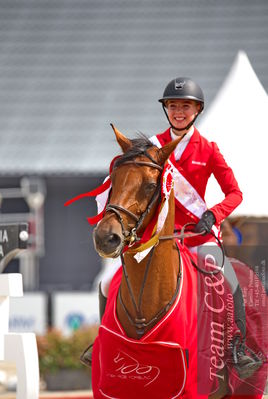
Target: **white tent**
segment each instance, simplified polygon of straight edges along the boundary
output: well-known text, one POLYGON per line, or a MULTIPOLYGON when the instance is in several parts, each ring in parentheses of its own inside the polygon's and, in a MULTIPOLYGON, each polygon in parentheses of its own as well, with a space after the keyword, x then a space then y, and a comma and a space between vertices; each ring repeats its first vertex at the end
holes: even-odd
MULTIPOLYGON (((234 211, 233 215, 256 216, 268 216, 268 193, 267 170, 268 163, 267 159, 268 149, 268 97, 253 69, 246 54, 240 50, 230 70, 230 71, 212 104, 201 118, 198 128, 202 134, 211 141, 215 141, 218 145, 228 164, 232 167, 244 197, 242 204, 234 211)), ((216 204, 224 197, 214 177, 209 180, 206 198, 208 206, 216 204)))

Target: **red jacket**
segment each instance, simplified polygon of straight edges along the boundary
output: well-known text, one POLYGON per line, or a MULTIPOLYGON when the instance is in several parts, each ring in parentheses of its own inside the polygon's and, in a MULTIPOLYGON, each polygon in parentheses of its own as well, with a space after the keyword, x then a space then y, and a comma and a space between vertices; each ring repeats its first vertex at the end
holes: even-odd
MULTIPOLYGON (((219 226, 222 222, 242 201, 242 193, 234 176, 232 169, 228 166, 219 149, 216 143, 210 142, 200 134, 196 128, 180 159, 176 162, 175 166, 196 190, 200 196, 204 199, 206 187, 209 177, 213 174, 218 182, 222 190, 225 195, 225 199, 220 203, 210 208, 216 219, 216 225, 219 226)), ((192 217, 176 202, 176 210, 175 223, 178 228, 185 224, 193 221, 192 217)), ((162 146, 171 141, 170 128, 163 133, 156 136, 162 146)))

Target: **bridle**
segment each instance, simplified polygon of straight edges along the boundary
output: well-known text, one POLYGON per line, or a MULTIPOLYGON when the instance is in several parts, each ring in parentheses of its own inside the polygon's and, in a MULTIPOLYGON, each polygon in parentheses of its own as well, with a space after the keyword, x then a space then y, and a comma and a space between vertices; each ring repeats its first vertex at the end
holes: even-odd
MULTIPOLYGON (((117 217, 120 223, 125 242, 131 245, 133 245, 140 240, 137 235, 137 232, 142 225, 147 215, 148 215, 155 204, 160 197, 160 193, 161 189, 159 183, 145 210, 139 217, 129 210, 119 205, 107 203, 109 204, 106 207, 106 212, 113 212, 117 217), (136 223, 134 227, 129 231, 125 228, 121 214, 122 212, 131 217, 136 223)), ((146 166, 151 167, 157 169, 161 172, 163 171, 163 167, 157 164, 150 155, 146 151, 145 155, 149 158, 151 162, 132 160, 134 161, 127 161, 122 164, 124 165, 129 164, 142 166, 146 166)))
MULTIPOLYGON (((138 304, 136 302, 132 288, 129 279, 122 251, 120 255, 122 264, 123 271, 130 296, 136 314, 135 319, 131 316, 122 299, 121 290, 121 284, 119 290, 119 299, 129 321, 134 327, 139 338, 143 336, 146 328, 157 322, 168 311, 175 301, 180 288, 181 274, 180 269, 177 278, 177 282, 176 289, 171 299, 166 306, 161 309, 151 320, 147 321, 143 316, 141 310, 142 298, 149 270, 155 249, 155 244, 149 254, 138 298, 138 304)), ((159 183, 144 212, 139 217, 127 209, 119 205, 107 203, 106 212, 111 212, 116 215, 120 223, 125 242, 129 247, 137 243, 141 239, 137 236, 137 232, 142 225, 146 217, 150 212, 152 208, 160 197, 161 187, 159 183), (125 228, 121 214, 122 212, 131 217, 136 223, 134 227, 129 231, 125 228)), ((163 171, 163 167, 156 163, 154 159, 145 151, 143 154, 148 157, 150 161, 144 161, 132 160, 121 163, 124 165, 128 164, 151 167, 157 169, 162 173, 163 171)), ((203 234, 203 232, 199 233, 191 232, 189 235, 185 234, 185 225, 180 234, 175 234, 168 236, 158 237, 162 240, 177 239, 183 240, 183 238, 192 237, 203 234)), ((192 265, 205 274, 217 274, 223 266, 224 262, 224 251, 223 254, 223 260, 221 268, 216 271, 212 271, 208 272, 199 268, 194 262, 191 258, 192 265)), ((180 261, 180 251, 176 240, 175 242, 180 261)))
MULTIPOLYGON (((150 212, 155 203, 159 199, 160 195, 161 188, 159 183, 147 207, 140 217, 139 217, 129 210, 119 205, 113 204, 108 203, 106 207, 106 212, 113 212, 117 217, 120 223, 125 242, 129 247, 137 243, 141 239, 137 236, 137 232, 142 225, 146 217, 150 212), (125 228, 122 217, 120 212, 124 213, 131 217, 137 224, 129 231, 125 228)), ((195 226, 195 223, 188 223, 183 226, 180 233, 159 237, 159 240, 163 240, 176 239, 180 240, 183 244, 185 238, 191 238, 202 235, 206 232, 197 233, 189 230, 187 235, 186 228, 191 226, 195 226)), ((130 160, 123 163, 124 165, 128 164, 152 167, 157 169, 161 172, 163 172, 163 167, 156 163, 154 159, 150 155, 147 151, 144 151, 143 154, 148 157, 151 162, 145 161, 130 160)), ((217 270, 213 271, 206 271, 197 266, 191 257, 191 262, 195 268, 199 271, 204 274, 213 275, 218 273, 223 268, 224 262, 224 250, 221 242, 215 234, 213 232, 209 233, 212 234, 218 243, 222 251, 223 258, 221 267, 217 270)), ((116 169, 116 166, 113 168, 116 169)))
MULTIPOLYGON (((175 291, 171 299, 166 306, 159 311, 151 320, 147 321, 143 316, 141 310, 142 299, 148 274, 155 248, 155 246, 151 249, 146 265, 145 271, 138 299, 138 303, 136 303, 133 291, 129 279, 125 263, 123 253, 120 254, 122 266, 130 297, 134 307, 136 315, 134 319, 130 314, 122 299, 121 290, 121 285, 119 291, 119 300, 130 322, 135 328, 139 338, 144 335, 145 328, 157 322, 169 309, 175 301, 179 290, 181 277, 181 272, 178 273, 177 286, 175 291)), ((127 209, 121 206, 107 203, 106 212, 113 212, 117 217, 120 223, 125 241, 130 246, 138 242, 139 240, 137 232, 142 225, 144 220, 160 197, 161 187, 159 183, 144 212, 139 217, 127 209), (129 232, 125 229, 121 212, 122 212, 131 217, 137 224, 129 232)), ((152 157, 146 151, 145 154, 149 159, 151 161, 140 161, 136 160, 123 162, 123 165, 128 164, 151 167, 157 169, 162 173, 163 171, 163 167, 156 163, 152 157)))

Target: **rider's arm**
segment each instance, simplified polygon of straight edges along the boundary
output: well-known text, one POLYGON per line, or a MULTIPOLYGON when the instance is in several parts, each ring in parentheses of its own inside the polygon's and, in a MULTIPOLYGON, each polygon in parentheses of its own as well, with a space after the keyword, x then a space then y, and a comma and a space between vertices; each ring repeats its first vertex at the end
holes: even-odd
POLYGON ((213 213, 216 219, 216 223, 219 224, 228 216, 229 216, 236 207, 241 203, 243 198, 242 193, 235 178, 232 170, 227 164, 216 143, 211 143, 213 146, 213 152, 210 161, 211 172, 213 173, 222 190, 225 195, 224 200, 210 209, 213 213))

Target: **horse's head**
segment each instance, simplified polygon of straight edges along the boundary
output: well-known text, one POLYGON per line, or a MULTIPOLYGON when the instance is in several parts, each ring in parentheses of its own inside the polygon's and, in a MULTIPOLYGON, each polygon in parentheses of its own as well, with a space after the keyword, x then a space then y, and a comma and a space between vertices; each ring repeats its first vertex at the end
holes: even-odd
POLYGON ((114 128, 117 141, 123 151, 123 155, 115 161, 111 176, 112 188, 109 200, 104 217, 95 229, 93 235, 95 247, 100 256, 107 257, 115 257, 119 256, 125 245, 130 243, 136 239, 136 234, 143 230, 149 222, 157 205, 160 194, 160 180, 161 174, 164 164, 180 140, 174 141, 159 149, 150 142, 147 138, 143 137, 138 139, 130 140, 114 128))

